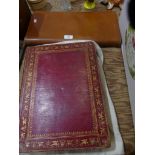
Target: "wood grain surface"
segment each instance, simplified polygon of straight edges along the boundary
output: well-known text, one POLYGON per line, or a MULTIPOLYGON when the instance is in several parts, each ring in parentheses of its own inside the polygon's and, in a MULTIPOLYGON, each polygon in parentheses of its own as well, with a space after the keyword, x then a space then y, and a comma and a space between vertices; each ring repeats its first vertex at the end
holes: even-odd
POLYGON ((103 66, 105 73, 106 78, 109 91, 111 97, 115 107, 116 113, 118 120, 119 125, 121 134, 123 139, 125 151, 125 155, 130 155, 134 154, 135 148, 135 135, 133 123, 131 110, 129 98, 128 93, 127 81, 126 80, 124 65, 121 49, 117 48, 104 48, 103 50, 104 58, 104 62, 103 66))

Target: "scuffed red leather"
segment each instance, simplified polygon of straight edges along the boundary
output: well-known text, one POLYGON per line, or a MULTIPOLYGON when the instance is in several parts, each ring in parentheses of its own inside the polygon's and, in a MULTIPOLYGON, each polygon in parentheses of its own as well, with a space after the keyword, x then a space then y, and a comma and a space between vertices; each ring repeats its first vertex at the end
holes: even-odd
POLYGON ((37 70, 37 74, 35 96, 35 104, 34 109, 33 122, 32 126, 33 128, 32 133, 36 133, 41 134, 39 133, 61 132, 65 131, 68 132, 79 131, 92 130, 92 123, 90 101, 88 90, 87 78, 85 64, 84 54, 82 51, 78 52, 77 50, 73 52, 60 53, 48 54, 43 54, 39 57, 37 70), (42 131, 43 127, 46 126, 46 131, 42 131), (81 72, 82 71, 85 73, 81 74, 81 72))
POLYGON ((28 47, 26 51, 25 58, 24 71, 20 101, 21 106, 20 113, 20 152, 46 151, 73 150, 96 148, 107 148, 110 144, 110 137, 104 106, 105 102, 104 97, 104 93, 101 86, 96 57, 96 52, 94 44, 90 42, 86 42, 84 43, 78 43, 62 45, 48 45, 44 46, 28 47))

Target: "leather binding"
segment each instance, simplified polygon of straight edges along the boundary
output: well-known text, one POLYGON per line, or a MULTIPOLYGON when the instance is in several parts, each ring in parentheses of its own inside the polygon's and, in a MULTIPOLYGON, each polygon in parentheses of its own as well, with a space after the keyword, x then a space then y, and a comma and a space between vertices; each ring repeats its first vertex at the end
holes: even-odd
POLYGON ((26 36, 25 37, 25 44, 28 45, 32 45, 52 43, 60 41, 63 41, 65 35, 70 35, 74 37, 71 39, 80 40, 93 40, 97 42, 100 46, 105 47, 120 47, 121 45, 121 38, 118 20, 116 13, 112 11, 90 12, 39 12, 35 11, 31 18, 31 19, 26 36))
POLYGON ((91 42, 83 42, 79 43, 37 46, 27 47, 25 55, 23 76, 22 81, 22 85, 20 95, 20 152, 37 152, 44 151, 42 152, 53 151, 81 151, 95 149, 103 149, 109 147, 111 142, 110 137, 108 121, 106 113, 105 93, 102 87, 98 69, 95 45, 91 42))

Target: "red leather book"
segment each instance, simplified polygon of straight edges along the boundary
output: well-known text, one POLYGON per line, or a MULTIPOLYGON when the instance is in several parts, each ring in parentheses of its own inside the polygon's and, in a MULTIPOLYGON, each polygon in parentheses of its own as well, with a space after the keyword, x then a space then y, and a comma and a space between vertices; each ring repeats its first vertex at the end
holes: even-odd
POLYGON ((110 137, 105 109, 105 99, 104 92, 102 89, 98 68, 96 54, 96 50, 94 44, 90 42, 84 42, 82 43, 38 46, 28 47, 25 54, 24 70, 20 98, 20 152, 52 151, 75 150, 85 150, 101 148, 102 149, 110 146, 110 137))

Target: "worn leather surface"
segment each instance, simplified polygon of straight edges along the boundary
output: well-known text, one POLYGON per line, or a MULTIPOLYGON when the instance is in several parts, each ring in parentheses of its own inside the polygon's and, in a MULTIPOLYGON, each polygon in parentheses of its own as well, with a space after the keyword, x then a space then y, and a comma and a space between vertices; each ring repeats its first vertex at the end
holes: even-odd
POLYGON ((96 41, 99 45, 104 46, 116 46, 120 47, 121 43, 121 37, 116 13, 112 11, 103 11, 101 12, 35 12, 32 17, 29 26, 25 39, 25 43, 28 45, 55 42, 64 40, 64 35, 73 35, 73 39, 81 39, 92 40, 96 41))
POLYGON ((96 57, 96 52, 94 44, 90 42, 83 43, 79 43, 62 45, 52 45, 44 46, 28 47, 26 51, 24 66, 24 71, 20 99, 20 151, 23 152, 63 150, 75 150, 97 148, 105 148, 110 146, 110 137, 109 130, 105 108, 105 98, 100 81, 96 57))

